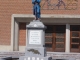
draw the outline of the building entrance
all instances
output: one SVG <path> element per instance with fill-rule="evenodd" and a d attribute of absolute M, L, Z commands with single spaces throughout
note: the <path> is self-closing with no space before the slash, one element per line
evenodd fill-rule
<path fill-rule="evenodd" d="M 73 52 L 80 52 L 80 25 L 71 25 L 70 28 L 70 35 L 71 33 L 70 38 L 70 42 L 71 40 L 70 47 L 71 47 L 70 51 Z"/>
<path fill-rule="evenodd" d="M 45 46 L 47 49 L 47 51 L 54 52 L 52 51 L 57 52 L 64 52 L 65 50 L 65 34 L 66 26 L 64 25 L 47 25 L 47 28 L 45 32 Z"/>

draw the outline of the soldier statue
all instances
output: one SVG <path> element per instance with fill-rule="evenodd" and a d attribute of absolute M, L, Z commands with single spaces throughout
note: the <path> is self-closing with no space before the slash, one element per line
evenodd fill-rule
<path fill-rule="evenodd" d="M 40 4 L 41 0 L 32 0 L 33 8 L 33 15 L 35 15 L 35 20 L 40 20 L 40 14 L 41 16 L 40 8 Z"/>

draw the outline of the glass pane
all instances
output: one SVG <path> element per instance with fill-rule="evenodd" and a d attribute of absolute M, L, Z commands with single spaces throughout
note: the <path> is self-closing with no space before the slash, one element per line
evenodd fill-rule
<path fill-rule="evenodd" d="M 59 26 L 61 25 L 57 26 L 56 27 L 56 31 L 60 31 L 65 32 L 65 26 Z"/>
<path fill-rule="evenodd" d="M 56 42 L 64 42 L 64 38 L 56 38 Z"/>
<path fill-rule="evenodd" d="M 75 44 L 72 44 L 72 48 L 79 48 L 79 45 Z"/>
<path fill-rule="evenodd" d="M 64 33 L 56 33 L 56 36 L 64 36 Z"/>
<path fill-rule="evenodd" d="M 53 25 L 47 25 L 47 29 L 44 31 L 47 33 L 52 33 L 53 31 Z"/>
<path fill-rule="evenodd" d="M 80 29 L 80 25 L 71 25 L 71 31 L 79 31 Z"/>
<path fill-rule="evenodd" d="M 48 51 L 52 51 L 52 44 L 45 44 L 46 50 Z"/>
<path fill-rule="evenodd" d="M 52 42 L 52 38 L 45 38 L 45 42 Z"/>
<path fill-rule="evenodd" d="M 45 47 L 50 48 L 52 48 L 52 44 L 45 44 Z"/>
<path fill-rule="evenodd" d="M 46 33 L 45 36 L 52 36 L 52 33 Z"/>
<path fill-rule="evenodd" d="M 79 32 L 72 32 L 72 37 L 79 37 Z"/>
<path fill-rule="evenodd" d="M 64 44 L 56 44 L 56 48 L 64 48 Z"/>
<path fill-rule="evenodd" d="M 72 42 L 79 43 L 79 41 L 80 39 L 76 38 L 72 38 Z"/>

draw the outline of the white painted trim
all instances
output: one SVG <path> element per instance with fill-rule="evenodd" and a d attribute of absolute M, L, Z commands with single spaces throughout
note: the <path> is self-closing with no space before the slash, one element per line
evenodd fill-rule
<path fill-rule="evenodd" d="M 73 22 L 75 24 L 80 24 L 80 20 L 79 20 L 80 18 L 80 17 L 80 15 L 68 15 L 54 14 L 43 14 L 42 13 L 41 18 L 43 18 L 42 22 L 44 19 L 44 23 L 45 22 L 52 24 L 50 23 L 55 24 L 57 23 L 58 25 L 59 23 L 62 24 L 64 24 L 62 23 L 66 24 L 70 22 L 71 24 Z M 25 18 L 30 20 L 31 19 L 35 17 L 31 14 L 13 14 L 11 20 L 11 46 L 12 52 L 14 50 L 14 46 L 15 42 L 14 44 L 15 38 L 14 40 L 15 36 L 14 38 L 15 34 L 14 32 L 15 32 L 14 28 L 15 30 L 15 23 L 16 21 L 19 22 L 31 22 L 27 20 L 26 21 L 24 20 L 19 21 L 21 20 L 16 20 L 14 19 L 17 18 L 17 19 L 20 18 Z M 69 18 L 79 18 L 76 20 L 70 20 L 72 21 L 66 20 L 67 19 L 68 19 Z M 61 19 L 66 18 L 66 19 L 64 20 L 60 20 L 61 17 Z M 55 18 L 58 18 L 58 20 L 55 20 Z M 48 19 L 46 18 L 50 18 L 50 20 Z M 54 20 L 53 21 L 53 19 L 54 19 Z M 67 22 L 67 21 L 68 21 L 68 22 Z"/>
<path fill-rule="evenodd" d="M 14 49 L 12 50 L 18 51 L 19 49 L 19 40 L 18 42 L 19 38 L 19 22 L 17 21 L 15 21 L 15 26 L 14 24 L 15 28 L 14 31 L 15 35 L 14 38 L 15 36 L 14 41 L 15 39 L 14 44 Z"/>
<path fill-rule="evenodd" d="M 80 18 L 80 15 L 70 15 L 64 14 L 66 15 L 62 14 L 41 14 L 41 18 Z M 35 17 L 31 14 L 14 14 L 11 16 L 16 17 L 22 17 L 31 18 Z"/>
<path fill-rule="evenodd" d="M 27 34 L 28 36 L 27 32 L 27 28 L 26 31 L 26 47 L 27 45 Z M 27 27 L 27 24 L 26 25 Z"/>
<path fill-rule="evenodd" d="M 19 46 L 19 52 L 22 52 L 20 51 L 25 52 L 25 50 L 26 46 Z"/>
<path fill-rule="evenodd" d="M 0 52 L 4 52 L 4 51 L 8 52 L 11 51 L 11 46 L 9 45 L 0 45 L 1 49 L 0 47 Z"/>
<path fill-rule="evenodd" d="M 70 53 L 70 24 L 66 24 L 66 39 L 65 43 L 66 41 L 65 45 L 66 47 L 65 48 L 65 52 Z"/>
<path fill-rule="evenodd" d="M 14 42 L 13 44 L 14 40 L 14 16 L 12 16 L 11 19 L 11 49 L 13 52 L 13 46 Z"/>

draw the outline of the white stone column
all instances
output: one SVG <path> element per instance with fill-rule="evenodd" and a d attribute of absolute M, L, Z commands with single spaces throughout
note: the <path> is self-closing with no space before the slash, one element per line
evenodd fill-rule
<path fill-rule="evenodd" d="M 18 39 L 19 33 L 19 21 L 18 21 L 14 19 L 15 16 L 13 14 L 11 24 L 11 51 L 18 51 L 19 49 L 19 43 L 18 41 L 19 37 Z"/>
<path fill-rule="evenodd" d="M 14 35 L 15 39 L 14 37 L 14 42 L 13 45 L 14 43 L 13 50 L 15 51 L 19 51 L 19 22 L 15 21 L 15 26 L 14 33 L 15 33 Z"/>
<path fill-rule="evenodd" d="M 65 46 L 66 44 L 65 48 L 65 52 L 70 52 L 70 24 L 66 24 L 66 39 L 65 44 L 66 42 Z"/>
<path fill-rule="evenodd" d="M 28 30 L 26 29 L 26 46 L 27 48 L 27 44 L 28 32 L 27 34 Z M 26 28 L 27 26 L 28 24 L 26 22 Z"/>

